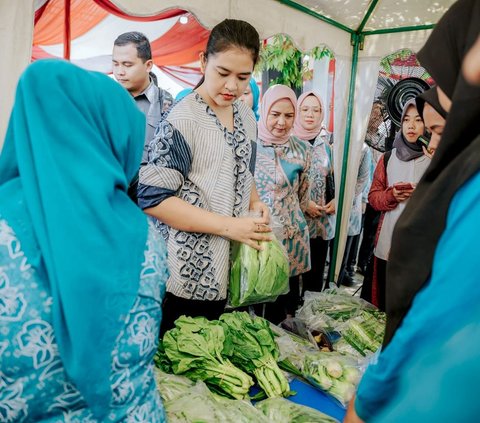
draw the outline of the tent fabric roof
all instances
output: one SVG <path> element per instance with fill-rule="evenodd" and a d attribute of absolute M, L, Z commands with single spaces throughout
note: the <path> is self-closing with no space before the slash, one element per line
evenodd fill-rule
<path fill-rule="evenodd" d="M 422 25 L 435 24 L 451 5 L 456 0 L 379 0 L 375 7 L 364 28 L 365 31 L 372 31 L 382 29 L 389 29 Z M 355 31 L 361 24 L 372 1 L 373 0 L 297 0 L 287 2 L 304 7 L 314 12 L 327 17 Z"/>

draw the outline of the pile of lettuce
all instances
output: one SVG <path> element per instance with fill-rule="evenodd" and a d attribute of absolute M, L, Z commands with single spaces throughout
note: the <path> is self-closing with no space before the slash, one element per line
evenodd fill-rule
<path fill-rule="evenodd" d="M 267 397 L 278 397 L 291 395 L 288 381 L 277 363 L 279 351 L 268 321 L 259 317 L 252 317 L 246 312 L 224 313 L 218 321 L 209 321 L 202 317 L 193 318 L 182 316 L 175 323 L 175 328 L 166 332 L 155 359 L 157 367 L 177 375 L 183 375 L 194 381 L 202 380 L 214 392 L 229 398 L 240 399 L 247 398 L 250 388 L 254 383 L 253 377 Z"/>

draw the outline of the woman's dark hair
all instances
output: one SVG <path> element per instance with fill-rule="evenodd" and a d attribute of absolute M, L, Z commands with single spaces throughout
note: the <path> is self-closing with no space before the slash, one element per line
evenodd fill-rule
<path fill-rule="evenodd" d="M 254 66 L 257 62 L 259 57 L 260 45 L 260 38 L 258 32 L 252 25 L 245 21 L 232 19 L 226 19 L 214 27 L 211 32 L 206 46 L 205 57 L 206 61 L 211 56 L 225 51 L 233 47 L 247 50 L 251 53 Z M 202 78 L 195 88 L 198 88 L 204 81 L 204 76 Z"/>

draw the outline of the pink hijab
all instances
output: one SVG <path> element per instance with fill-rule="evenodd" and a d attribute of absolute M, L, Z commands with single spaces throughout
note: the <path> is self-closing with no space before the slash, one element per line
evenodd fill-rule
<path fill-rule="evenodd" d="M 294 125 L 294 135 L 302 140 L 307 141 L 314 139 L 318 136 L 322 129 L 324 116 L 324 106 L 321 98 L 319 94 L 313 91 L 307 91 L 298 98 L 296 114 Z M 302 124 L 301 119 L 301 114 L 300 112 L 303 102 L 310 94 L 317 98 L 320 104 L 321 110 L 321 114 L 319 122 L 313 129 L 309 130 L 305 129 Z"/>
<path fill-rule="evenodd" d="M 270 87 L 263 96 L 260 107 L 260 117 L 258 125 L 258 137 L 266 144 L 272 144 L 281 145 L 287 142 L 291 134 L 289 133 L 282 137 L 274 136 L 267 128 L 267 122 L 268 114 L 273 104 L 282 99 L 287 99 L 291 101 L 295 111 L 296 109 L 297 101 L 296 96 L 293 90 L 287 86 L 278 84 Z"/>

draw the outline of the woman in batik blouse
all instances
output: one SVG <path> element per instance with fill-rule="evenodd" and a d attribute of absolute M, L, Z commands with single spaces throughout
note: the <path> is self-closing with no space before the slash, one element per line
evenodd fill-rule
<path fill-rule="evenodd" d="M 273 225 L 282 225 L 282 240 L 288 254 L 290 265 L 290 291 L 288 295 L 282 296 L 273 304 L 268 304 L 266 317 L 275 322 L 281 321 L 286 317 L 294 314 L 300 300 L 299 289 L 300 275 L 308 271 L 310 266 L 309 228 L 304 214 L 307 209 L 310 200 L 309 173 L 312 154 L 311 146 L 291 134 L 296 112 L 296 95 L 289 87 L 282 85 L 276 85 L 269 88 L 263 97 L 260 109 L 260 118 L 258 126 L 258 141 L 255 177 L 256 184 L 261 200 L 267 204 L 270 209 Z"/>
<path fill-rule="evenodd" d="M 259 54 L 259 35 L 251 25 L 242 21 L 227 19 L 213 28 L 207 44 L 206 52 L 201 54 L 201 66 L 204 76 L 194 91 L 172 106 L 160 122 L 153 140 L 147 145 L 146 158 L 140 170 L 138 198 L 140 206 L 152 217 L 167 241 L 169 266 L 171 275 L 168 281 L 161 332 L 169 330 L 180 315 L 201 316 L 216 320 L 223 311 L 226 303 L 230 263 L 230 240 L 240 241 L 260 250 L 259 240 L 269 240 L 269 210 L 259 199 L 254 182 L 256 122 L 253 112 L 245 103 L 236 100 L 245 92 Z M 258 217 L 248 217 L 249 210 L 257 212 Z"/>
<path fill-rule="evenodd" d="M 332 150 L 329 144 L 329 134 L 323 125 L 324 109 L 320 95 L 312 91 L 307 91 L 298 98 L 297 111 L 294 126 L 294 135 L 312 145 L 313 152 L 310 173 L 311 197 L 306 213 L 307 220 L 310 230 L 311 270 L 302 276 L 303 286 L 303 291 L 321 291 L 323 286 L 325 265 L 330 242 L 335 236 L 335 208 L 333 178 L 333 157 Z"/>

